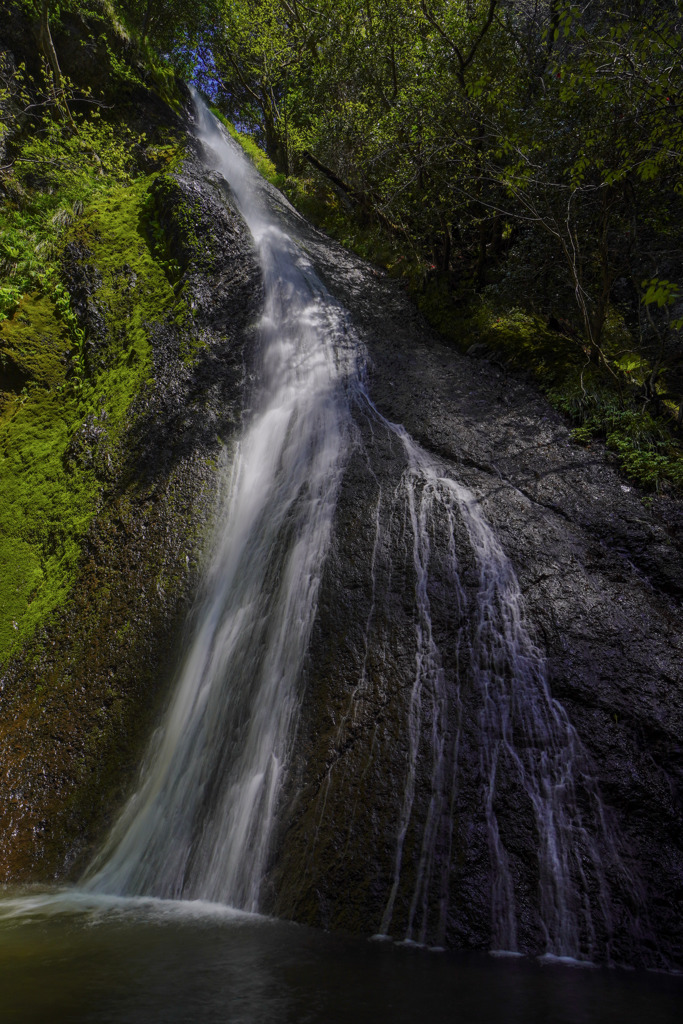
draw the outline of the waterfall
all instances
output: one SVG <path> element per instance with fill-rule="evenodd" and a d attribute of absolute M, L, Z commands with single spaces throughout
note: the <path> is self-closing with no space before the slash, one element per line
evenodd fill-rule
<path fill-rule="evenodd" d="M 129 801 L 86 879 L 87 888 L 102 892 L 213 900 L 257 911 L 284 777 L 290 764 L 300 702 L 303 668 L 344 470 L 351 452 L 366 444 L 356 422 L 362 417 L 402 449 L 404 469 L 396 487 L 377 496 L 374 561 L 381 557 L 383 525 L 399 508 L 406 519 L 407 555 L 414 574 L 415 670 L 406 708 L 405 779 L 396 829 L 392 873 L 380 930 L 390 934 L 403 874 L 406 835 L 414 820 L 418 769 L 429 776 L 430 801 L 421 811 L 421 835 L 403 937 L 417 942 L 444 931 L 448 908 L 448 861 L 461 754 L 459 731 L 447 731 L 447 721 L 462 720 L 462 682 L 450 683 L 432 626 L 429 586 L 433 544 L 442 544 L 447 585 L 461 625 L 456 644 L 478 709 L 481 798 L 488 836 L 492 948 L 518 949 L 515 882 L 497 816 L 497 792 L 504 772 L 532 806 L 538 848 L 539 910 L 547 954 L 575 957 L 592 953 L 595 912 L 601 915 L 603 932 L 610 930 L 609 897 L 598 850 L 609 845 L 599 794 L 589 774 L 580 741 L 561 705 L 549 693 L 543 658 L 525 623 L 522 598 L 514 571 L 472 493 L 373 405 L 362 371 L 363 354 L 342 307 L 329 295 L 301 248 L 274 221 L 250 163 L 198 100 L 199 134 L 214 170 L 227 180 L 254 238 L 263 271 L 266 298 L 260 329 L 258 381 L 225 484 L 225 504 L 193 632 L 172 701 L 145 759 L 138 790 Z M 462 583 L 457 544 L 466 544 L 478 578 L 474 595 Z M 353 694 L 370 685 L 363 670 Z M 438 907 L 428 905 L 436 889 Z"/>
<path fill-rule="evenodd" d="M 354 355 L 343 342 L 343 312 L 328 296 L 303 254 L 268 217 L 250 182 L 251 169 L 239 148 L 225 139 L 211 115 L 200 105 L 200 135 L 215 169 L 229 181 L 256 244 L 262 267 L 266 300 L 260 327 L 260 364 L 251 413 L 232 462 L 224 514 L 192 640 L 169 711 L 147 755 L 140 788 L 130 800 L 95 865 L 89 886 L 101 891 L 216 900 L 255 911 L 278 791 L 287 762 L 298 701 L 302 664 L 315 611 L 321 568 L 328 542 L 349 431 L 349 409 L 344 397 L 345 382 L 354 371 Z"/>

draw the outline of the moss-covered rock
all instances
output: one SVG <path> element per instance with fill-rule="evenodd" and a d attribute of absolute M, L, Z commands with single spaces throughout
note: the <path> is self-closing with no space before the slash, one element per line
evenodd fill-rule
<path fill-rule="evenodd" d="M 25 297 L 11 321 L 0 324 L 0 342 L 3 359 L 11 362 L 24 382 L 20 393 L 4 391 L 0 431 L 0 564 L 0 658 L 5 659 L 66 596 L 74 582 L 83 536 L 94 511 L 97 485 L 91 466 L 66 461 L 67 452 L 82 417 L 77 396 L 67 391 L 66 357 L 72 343 L 49 298 L 35 293 Z"/>
<path fill-rule="evenodd" d="M 177 320 L 186 306 L 178 302 L 168 278 L 166 263 L 153 255 L 142 215 L 155 176 L 143 176 L 127 186 L 115 182 L 92 203 L 69 234 L 63 255 L 64 277 L 73 290 L 74 304 L 82 324 L 76 346 L 69 323 L 60 317 L 51 296 L 37 292 L 24 297 L 12 318 L 0 324 L 0 350 L 6 387 L 0 431 L 2 486 L 0 493 L 0 555 L 4 570 L 0 587 L 0 661 L 64 600 L 74 582 L 81 543 L 96 507 L 98 483 L 111 477 L 120 458 L 119 445 L 132 401 L 151 380 L 152 364 L 149 330 L 170 316 Z"/>

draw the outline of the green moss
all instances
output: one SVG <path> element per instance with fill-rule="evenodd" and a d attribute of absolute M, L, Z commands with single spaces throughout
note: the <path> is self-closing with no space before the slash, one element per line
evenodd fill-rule
<path fill-rule="evenodd" d="M 0 659 L 62 601 L 72 585 L 80 552 L 80 542 L 94 510 L 97 487 L 93 473 L 85 469 L 69 470 L 64 461 L 74 431 L 82 421 L 77 398 L 63 392 L 66 376 L 65 356 L 72 342 L 50 299 L 37 293 L 24 298 L 13 319 L 0 325 L 0 346 L 30 377 L 21 396 L 5 392 L 0 427 L 0 604 Z"/>
<path fill-rule="evenodd" d="M 178 204 L 178 185 L 171 175 L 164 173 L 156 177 L 153 190 L 148 194 L 141 215 L 148 240 L 155 259 L 164 270 L 169 283 L 175 288 L 179 285 L 183 269 L 179 257 L 183 249 L 199 249 L 195 221 L 190 210 L 183 204 Z M 171 222 L 173 230 L 169 231 L 162 215 L 163 210 Z"/>
<path fill-rule="evenodd" d="M 152 373 L 149 331 L 152 325 L 162 319 L 177 303 L 165 262 L 154 257 L 146 234 L 144 214 L 154 176 L 139 179 L 128 186 L 116 185 L 108 193 L 97 198 L 87 212 L 87 217 L 74 238 L 83 244 L 99 274 L 102 282 L 95 296 L 109 329 L 108 345 L 100 365 L 95 365 L 92 382 L 91 406 L 105 407 L 108 419 L 107 428 L 112 440 L 116 440 L 132 400 Z"/>
<path fill-rule="evenodd" d="M 5 363 L 10 362 L 33 383 L 42 387 L 53 388 L 63 381 L 65 357 L 70 347 L 70 337 L 63 324 L 58 321 L 52 300 L 38 291 L 24 297 L 12 321 L 0 323 L 0 357 Z"/>
<path fill-rule="evenodd" d="M 99 284 L 92 297 L 104 319 L 106 337 L 94 341 L 94 356 L 88 357 L 89 340 L 77 325 L 64 288 L 57 283 L 23 297 L 11 318 L 0 323 L 0 387 L 4 387 L 0 418 L 0 660 L 4 660 L 68 595 L 76 577 L 82 542 L 97 505 L 104 462 L 115 461 L 132 401 L 152 376 L 150 333 L 153 324 L 170 317 L 177 320 L 187 314 L 183 302 L 176 297 L 166 261 L 155 255 L 144 214 L 156 175 L 129 182 L 110 181 L 108 190 L 99 190 L 62 241 L 76 242 L 94 268 Z"/>

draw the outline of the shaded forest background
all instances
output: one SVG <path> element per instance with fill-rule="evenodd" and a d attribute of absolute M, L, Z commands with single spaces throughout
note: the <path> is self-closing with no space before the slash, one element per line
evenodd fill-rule
<path fill-rule="evenodd" d="M 101 112 L 63 74 L 49 28 L 88 11 L 110 22 L 127 41 L 127 65 L 120 64 L 121 87 L 135 74 L 152 79 L 173 100 L 172 74 L 198 84 L 265 172 L 303 212 L 336 237 L 402 278 L 434 325 L 474 357 L 494 359 L 532 376 L 556 406 L 572 417 L 577 444 L 604 438 L 628 475 L 645 487 L 662 491 L 683 488 L 683 259 L 681 243 L 683 204 L 683 7 L 680 0 L 568 3 L 563 0 L 224 0 L 120 0 L 116 2 L 19 0 L 4 6 L 31 21 L 44 68 L 42 86 L 25 82 L 20 69 L 2 66 L 5 145 L 10 157 L 0 174 L 12 174 L 11 145 L 28 132 L 65 137 L 91 132 L 90 150 L 99 150 L 91 113 L 99 114 L 99 133 L 110 121 L 114 95 Z M 9 316 L 21 290 L 5 240 L 4 315 Z"/>

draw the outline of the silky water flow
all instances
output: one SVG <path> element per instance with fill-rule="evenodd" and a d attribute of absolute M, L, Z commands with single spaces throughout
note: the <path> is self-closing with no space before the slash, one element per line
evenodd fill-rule
<path fill-rule="evenodd" d="M 518 949 L 515 885 L 496 816 L 496 791 L 502 759 L 531 804 L 538 838 L 539 911 L 547 954 L 579 958 L 593 954 L 594 914 L 600 913 L 602 932 L 610 931 L 610 901 L 598 851 L 612 847 L 598 791 L 587 772 L 580 741 L 560 704 L 549 693 L 542 657 L 525 626 L 521 595 L 514 571 L 472 494 L 373 405 L 365 382 L 363 354 L 344 309 L 327 292 L 303 251 L 270 214 L 262 183 L 246 158 L 197 97 L 198 133 L 212 167 L 228 182 L 256 244 L 264 277 L 265 307 L 260 326 L 260 368 L 242 436 L 228 463 L 224 507 L 192 638 L 171 704 L 145 758 L 140 782 L 86 878 L 86 887 L 94 892 L 210 900 L 256 912 L 284 777 L 291 755 L 301 697 L 301 677 L 344 468 L 350 451 L 364 441 L 355 421 L 362 417 L 402 449 L 405 466 L 398 488 L 382 498 L 377 509 L 377 542 L 398 505 L 406 518 L 415 581 L 415 672 L 407 709 L 405 783 L 395 841 L 393 876 L 378 931 L 391 934 L 407 832 L 415 811 L 418 749 L 428 745 L 431 798 L 421 821 L 422 837 L 405 939 L 426 941 L 428 919 L 437 914 L 436 939 L 445 931 L 448 895 L 441 832 L 458 784 L 459 735 L 446 739 L 448 716 L 458 717 L 460 689 L 448 682 L 432 628 L 428 587 L 433 543 L 445 545 L 452 601 L 468 613 L 470 630 L 459 642 L 467 647 L 469 671 L 479 696 L 480 767 L 491 867 L 491 946 L 510 951 Z M 478 590 L 470 605 L 459 575 L 456 536 L 463 532 L 478 571 Z M 444 878 L 438 908 L 427 907 L 438 875 Z"/>

